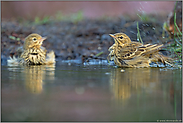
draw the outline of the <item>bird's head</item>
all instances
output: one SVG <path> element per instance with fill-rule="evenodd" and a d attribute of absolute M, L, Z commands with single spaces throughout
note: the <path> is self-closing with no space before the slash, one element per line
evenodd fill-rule
<path fill-rule="evenodd" d="M 40 47 L 45 39 L 47 38 L 45 37 L 43 37 L 38 34 L 34 33 L 29 35 L 25 38 L 24 47 L 25 50 L 30 48 L 35 47 L 40 48 Z"/>
<path fill-rule="evenodd" d="M 115 40 L 115 44 L 116 43 L 123 46 L 125 44 L 131 43 L 131 40 L 126 34 L 122 33 L 117 33 L 113 34 L 109 34 L 112 38 L 113 36 L 113 39 Z"/>

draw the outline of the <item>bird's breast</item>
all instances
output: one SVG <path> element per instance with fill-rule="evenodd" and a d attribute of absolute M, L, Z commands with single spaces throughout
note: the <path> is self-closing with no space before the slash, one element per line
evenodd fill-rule
<path fill-rule="evenodd" d="M 30 53 L 30 55 L 38 55 L 38 53 Z"/>
<path fill-rule="evenodd" d="M 32 48 L 32 49 L 25 50 L 22 54 L 21 56 L 25 61 L 26 64 L 44 64 L 46 56 L 46 52 L 45 52 L 41 49 Z"/>

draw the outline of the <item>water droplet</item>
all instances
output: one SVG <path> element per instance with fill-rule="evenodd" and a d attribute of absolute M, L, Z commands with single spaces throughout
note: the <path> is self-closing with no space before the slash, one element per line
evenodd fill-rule
<path fill-rule="evenodd" d="M 125 72 L 125 70 L 121 69 L 121 72 Z"/>
<path fill-rule="evenodd" d="M 99 47 L 98 46 L 98 50 L 101 50 L 103 48 Z"/>
<path fill-rule="evenodd" d="M 105 74 L 107 75 L 111 74 L 107 72 Z"/>
<path fill-rule="evenodd" d="M 137 34 L 133 31 L 129 31 L 133 34 Z"/>

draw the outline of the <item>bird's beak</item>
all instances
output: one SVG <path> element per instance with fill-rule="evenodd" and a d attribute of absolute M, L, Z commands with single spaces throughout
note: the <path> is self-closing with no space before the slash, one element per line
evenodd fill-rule
<path fill-rule="evenodd" d="M 40 40 L 40 42 L 42 42 L 48 38 L 46 37 L 42 37 Z"/>
<path fill-rule="evenodd" d="M 113 34 L 109 34 L 111 37 L 116 38 Z"/>

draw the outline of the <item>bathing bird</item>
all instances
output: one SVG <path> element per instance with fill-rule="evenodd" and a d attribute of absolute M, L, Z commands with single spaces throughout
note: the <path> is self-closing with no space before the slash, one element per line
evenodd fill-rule
<path fill-rule="evenodd" d="M 17 51 L 20 56 L 17 58 L 13 57 L 13 58 L 8 59 L 8 64 L 14 64 L 31 65 L 37 65 L 50 64 L 54 64 L 55 62 L 55 55 L 53 51 L 50 52 L 46 54 L 46 48 L 42 46 L 43 41 L 47 38 L 35 33 L 32 34 L 28 35 L 25 39 L 23 47 L 18 48 Z"/>
<path fill-rule="evenodd" d="M 110 61 L 114 61 L 115 64 L 119 67 L 148 67 L 150 66 L 149 63 L 154 62 L 161 62 L 165 64 L 170 64 L 168 65 L 174 66 L 171 64 L 173 61 L 174 60 L 170 58 L 166 56 L 165 56 L 161 53 L 158 51 L 162 48 L 163 44 L 160 45 L 156 44 L 143 44 L 139 42 L 133 41 L 125 34 L 123 33 L 118 33 L 114 34 L 108 34 L 114 39 L 115 43 L 108 49 L 110 53 L 109 54 L 107 58 Z"/>

